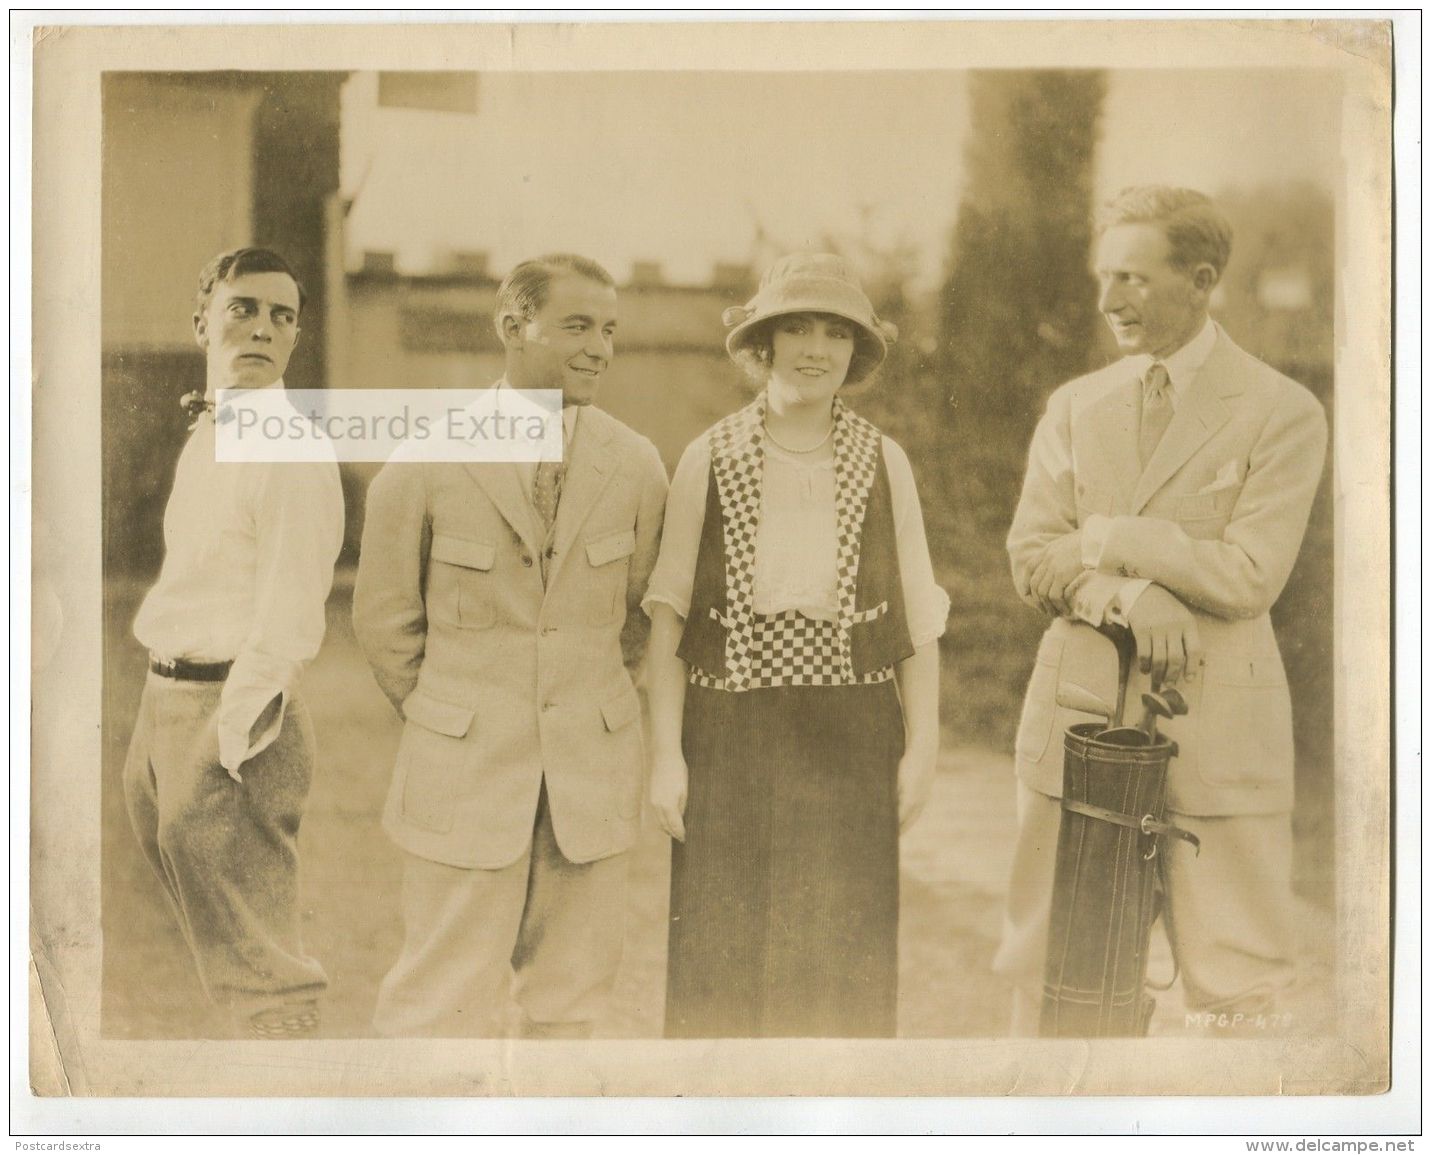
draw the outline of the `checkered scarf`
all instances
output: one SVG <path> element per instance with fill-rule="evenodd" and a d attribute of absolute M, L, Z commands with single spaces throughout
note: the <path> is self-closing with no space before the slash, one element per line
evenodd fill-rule
<path fill-rule="evenodd" d="M 719 422 L 709 433 L 712 460 L 724 525 L 726 593 L 726 614 L 711 611 L 726 631 L 726 661 L 725 688 L 738 691 L 766 681 L 770 671 L 760 670 L 761 652 L 755 645 L 753 600 L 756 544 L 760 513 L 767 398 L 763 391 L 752 403 Z M 851 658 L 850 630 L 853 625 L 876 618 L 884 606 L 857 612 L 855 603 L 860 557 L 861 532 L 870 491 L 877 471 L 882 440 L 879 431 L 836 398 L 833 403 L 837 530 L 837 588 L 840 615 L 836 624 L 837 646 L 829 681 L 846 684 L 862 680 L 854 676 Z"/>

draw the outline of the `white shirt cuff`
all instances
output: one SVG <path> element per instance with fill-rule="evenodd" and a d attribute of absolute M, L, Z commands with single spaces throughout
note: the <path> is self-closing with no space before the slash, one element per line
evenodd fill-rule
<path fill-rule="evenodd" d="M 249 651 L 236 660 L 222 691 L 218 721 L 220 763 L 235 781 L 242 781 L 238 772 L 241 765 L 267 748 L 277 737 L 282 728 L 291 688 L 297 683 L 303 663 L 273 657 Z M 275 699 L 279 699 L 279 707 L 260 732 L 254 733 L 255 726 Z"/>
<path fill-rule="evenodd" d="M 1101 575 L 1090 569 L 1086 569 L 1069 586 L 1065 595 L 1071 617 L 1096 626 L 1103 624 L 1107 610 L 1117 591 L 1105 575 Z"/>
<path fill-rule="evenodd" d="M 1130 579 L 1122 584 L 1107 608 L 1107 622 L 1125 627 L 1129 624 L 1128 617 L 1135 603 L 1152 582 L 1146 579 Z"/>

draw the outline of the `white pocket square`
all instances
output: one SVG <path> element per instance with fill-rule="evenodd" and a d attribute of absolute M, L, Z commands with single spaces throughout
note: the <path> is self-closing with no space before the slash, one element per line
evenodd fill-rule
<path fill-rule="evenodd" d="M 1237 460 L 1230 460 L 1220 469 L 1212 482 L 1197 491 L 1198 494 L 1205 494 L 1219 491 L 1239 484 L 1240 478 Z"/>

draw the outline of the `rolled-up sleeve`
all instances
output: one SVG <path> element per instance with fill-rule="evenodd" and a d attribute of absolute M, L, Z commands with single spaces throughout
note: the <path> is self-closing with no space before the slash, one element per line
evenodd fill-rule
<path fill-rule="evenodd" d="M 648 617 L 654 603 L 668 604 L 682 619 L 689 614 L 697 558 L 703 525 L 710 470 L 709 440 L 703 436 L 690 443 L 683 454 L 672 479 L 667 501 L 659 556 L 641 604 Z"/>
<path fill-rule="evenodd" d="M 902 448 L 888 438 L 884 438 L 885 459 L 889 475 L 895 523 L 896 542 L 907 621 L 912 643 L 917 647 L 936 640 L 945 632 L 951 606 L 948 594 L 935 580 L 920 503 L 910 463 Z"/>

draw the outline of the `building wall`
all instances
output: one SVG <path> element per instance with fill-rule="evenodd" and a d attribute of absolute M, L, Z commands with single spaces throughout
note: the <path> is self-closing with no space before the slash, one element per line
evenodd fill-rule
<path fill-rule="evenodd" d="M 109 73 L 103 84 L 102 146 L 104 181 L 102 193 L 102 340 L 107 350 L 188 351 L 194 347 L 191 318 L 195 276 L 206 260 L 226 246 L 253 235 L 253 116 L 261 95 L 252 89 L 218 89 L 146 74 Z"/>
<path fill-rule="evenodd" d="M 689 439 L 746 397 L 740 372 L 726 358 L 721 314 L 727 306 L 747 300 L 745 287 L 621 287 L 616 353 L 598 404 L 651 438 L 672 467 Z M 348 331 L 341 384 L 355 388 L 481 388 L 492 384 L 503 372 L 503 354 L 492 320 L 498 282 L 483 276 L 410 277 L 357 272 L 349 276 L 345 309 Z"/>

